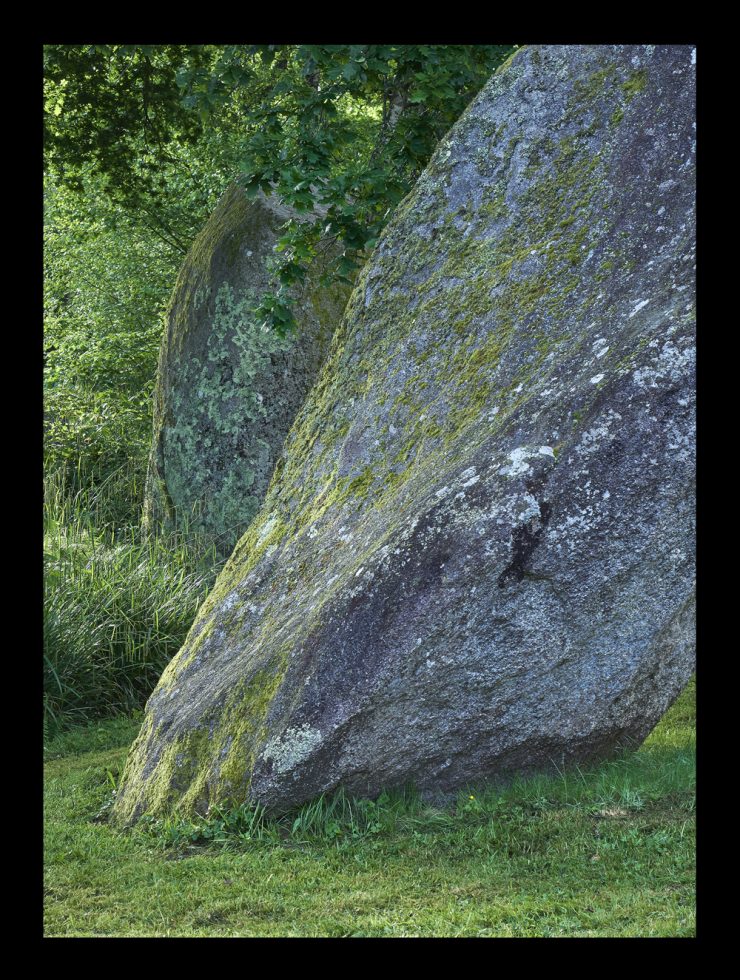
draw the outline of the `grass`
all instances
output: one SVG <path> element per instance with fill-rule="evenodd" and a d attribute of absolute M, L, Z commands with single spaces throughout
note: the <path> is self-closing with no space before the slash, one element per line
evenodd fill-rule
<path fill-rule="evenodd" d="M 104 813 L 139 721 L 118 718 L 61 735 L 47 745 L 45 921 L 46 936 L 385 936 L 606 937 L 694 935 L 694 689 L 693 682 L 639 750 L 597 767 L 520 781 L 505 789 L 469 788 L 447 810 L 427 805 L 411 792 L 384 795 L 375 803 L 353 800 L 342 794 L 320 799 L 277 821 L 249 808 L 214 814 L 209 821 L 151 823 L 121 834 L 105 824 Z"/>
<path fill-rule="evenodd" d="M 144 537 L 136 527 L 101 522 L 101 514 L 112 511 L 106 496 L 120 497 L 120 481 L 129 474 L 115 474 L 95 490 L 70 492 L 69 483 L 54 472 L 46 481 L 44 519 L 44 710 L 46 734 L 51 736 L 74 724 L 117 713 L 128 713 L 143 705 L 165 667 L 183 643 L 198 608 L 215 579 L 218 567 L 213 547 L 187 532 L 166 537 Z"/>

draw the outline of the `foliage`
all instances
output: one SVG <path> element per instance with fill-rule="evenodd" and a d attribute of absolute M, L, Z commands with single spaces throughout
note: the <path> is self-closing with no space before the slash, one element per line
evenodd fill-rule
<path fill-rule="evenodd" d="M 127 488 L 118 481 L 125 497 L 134 494 L 135 499 L 121 500 L 117 516 L 136 520 L 151 434 L 151 396 L 160 340 L 162 312 L 177 263 L 171 249 L 131 220 L 120 207 L 110 204 L 93 184 L 83 196 L 71 193 L 48 178 L 45 183 L 44 272 L 44 407 L 45 429 L 44 458 L 47 474 L 64 469 L 71 492 L 99 485 L 126 467 L 134 483 Z"/>
<path fill-rule="evenodd" d="M 495 68 L 512 51 L 512 45 L 306 45 L 279 47 L 257 45 L 253 58 L 274 69 L 271 86 L 253 112 L 254 123 L 244 142 L 242 164 L 244 185 L 248 194 L 275 193 L 304 218 L 288 221 L 276 249 L 281 256 L 274 269 L 275 288 L 264 296 L 258 315 L 280 333 L 295 325 L 291 310 L 291 289 L 303 283 L 308 266 L 328 239 L 341 245 L 325 276 L 347 281 L 379 236 L 394 206 L 408 193 L 441 138 Z M 234 69 L 242 68 L 243 54 L 233 49 L 209 75 L 198 69 L 182 74 L 192 103 L 205 113 L 232 90 Z"/>
<path fill-rule="evenodd" d="M 137 530 L 130 527 L 127 541 L 111 531 L 101 531 L 95 502 L 106 515 L 112 508 L 83 490 L 71 499 L 59 471 L 47 477 L 44 530 L 44 724 L 48 735 L 88 719 L 129 711 L 143 706 L 167 663 L 182 645 L 201 601 L 205 598 L 218 570 L 213 549 L 192 534 L 142 540 Z"/>
<path fill-rule="evenodd" d="M 281 819 L 269 819 L 255 806 L 213 813 L 211 820 L 153 825 L 122 834 L 103 822 L 113 783 L 118 781 L 134 726 L 105 722 L 51 741 L 46 786 L 46 935 L 231 936 L 690 936 L 694 934 L 695 828 L 694 794 L 695 774 L 694 689 L 693 683 L 640 749 L 597 767 L 522 780 L 506 788 L 470 787 L 446 808 L 425 803 L 411 792 L 385 794 L 375 801 L 354 800 L 342 793 L 320 799 Z M 89 754 L 60 756 L 82 751 L 82 739 L 89 739 Z"/>
<path fill-rule="evenodd" d="M 50 46 L 46 49 L 46 142 L 48 163 L 69 186 L 79 187 L 78 171 L 86 165 L 105 178 L 110 193 L 133 209 L 154 201 L 158 212 L 168 198 L 167 176 L 175 158 L 173 146 L 198 142 L 197 119 L 217 134 L 231 134 L 224 142 L 239 147 L 239 170 L 247 193 L 276 193 L 307 220 L 287 221 L 278 249 L 273 290 L 264 296 L 258 314 L 281 334 L 294 326 L 291 291 L 304 281 L 308 266 L 329 239 L 342 244 L 325 276 L 347 280 L 376 241 L 392 209 L 410 189 L 440 139 L 497 66 L 512 52 L 513 45 L 304 45 L 194 46 L 96 45 L 78 47 Z"/>
<path fill-rule="evenodd" d="M 142 710 L 135 710 L 130 714 L 121 714 L 106 718 L 57 729 L 53 734 L 48 730 L 44 746 L 44 756 L 47 761 L 72 756 L 93 753 L 97 753 L 130 745 L 138 733 L 142 723 L 143 715 Z"/>
<path fill-rule="evenodd" d="M 188 237 L 194 233 L 191 217 L 181 205 L 173 222 L 172 205 L 182 187 L 171 187 L 171 179 L 180 170 L 187 170 L 187 151 L 201 139 L 200 120 L 183 106 L 175 73 L 185 64 L 193 68 L 209 59 L 209 49 L 202 46 L 164 45 L 47 45 L 44 50 L 45 125 L 44 140 L 47 168 L 65 188 L 84 193 L 91 175 L 97 178 L 107 199 L 132 213 L 142 214 L 181 251 L 186 251 Z M 189 197 L 199 181 L 189 174 Z"/>
<path fill-rule="evenodd" d="M 103 193 L 99 179 L 88 171 L 83 193 L 72 192 L 49 176 L 45 179 L 44 406 L 44 714 L 47 733 L 80 721 L 142 706 L 166 664 L 179 648 L 216 572 L 204 544 L 193 539 L 187 549 L 181 540 L 142 541 L 137 528 L 151 437 L 151 397 L 161 335 L 162 314 L 179 261 L 178 251 Z"/>

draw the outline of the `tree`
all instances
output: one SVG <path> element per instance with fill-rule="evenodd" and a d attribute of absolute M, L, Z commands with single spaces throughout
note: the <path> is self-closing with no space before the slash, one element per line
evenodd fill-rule
<path fill-rule="evenodd" d="M 262 298 L 257 314 L 280 333 L 292 328 L 291 289 L 302 282 L 322 240 L 333 239 L 341 246 L 325 275 L 347 280 L 376 241 L 395 205 L 407 194 L 440 139 L 497 66 L 512 52 L 513 45 L 255 45 L 251 46 L 97 45 L 75 47 L 50 45 L 46 50 L 46 146 L 49 165 L 66 186 L 81 187 L 80 173 L 86 165 L 106 180 L 109 193 L 128 208 L 137 209 L 151 227 L 182 251 L 192 233 L 193 216 L 172 193 L 168 182 L 184 146 L 209 146 L 223 188 L 231 177 L 241 180 L 248 194 L 275 193 L 307 219 L 287 222 L 277 248 L 273 289 Z M 193 183 L 207 183 L 202 166 Z"/>

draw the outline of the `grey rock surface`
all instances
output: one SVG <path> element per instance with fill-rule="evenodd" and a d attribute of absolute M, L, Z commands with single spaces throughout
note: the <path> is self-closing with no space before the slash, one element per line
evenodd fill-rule
<path fill-rule="evenodd" d="M 147 527 L 184 527 L 206 533 L 226 558 L 260 507 L 285 437 L 326 356 L 333 331 L 340 321 L 350 291 L 345 286 L 321 287 L 318 282 L 323 263 L 318 262 L 295 300 L 298 330 L 282 338 L 269 328 L 261 328 L 251 310 L 270 285 L 267 267 L 284 222 L 299 215 L 262 193 L 250 201 L 236 184 L 225 193 L 183 262 L 169 307 L 160 355 L 154 402 L 154 431 L 145 492 L 144 522 Z"/>
<path fill-rule="evenodd" d="M 255 800 L 279 812 L 340 785 L 361 796 L 411 781 L 430 796 L 489 778 L 599 759 L 647 736 L 694 670 L 694 51 L 688 46 L 558 46 L 524 48 L 494 76 L 440 145 L 417 185 L 395 214 L 356 286 L 322 374 L 292 429 L 263 507 L 232 555 L 188 636 L 147 705 L 144 724 L 129 757 L 113 816 L 121 825 L 151 813 L 205 811 L 212 802 Z"/>

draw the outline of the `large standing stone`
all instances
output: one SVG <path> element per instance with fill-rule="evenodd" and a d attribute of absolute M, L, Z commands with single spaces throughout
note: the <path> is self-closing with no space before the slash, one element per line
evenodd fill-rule
<path fill-rule="evenodd" d="M 195 241 L 181 269 L 168 310 L 154 398 L 154 437 L 145 491 L 144 520 L 146 526 L 186 526 L 214 537 L 219 551 L 227 557 L 260 506 L 284 439 L 322 364 L 350 292 L 342 285 L 326 288 L 318 285 L 323 263 L 317 262 L 296 300 L 297 331 L 281 338 L 272 330 L 260 327 L 250 310 L 270 284 L 266 262 L 271 256 L 283 222 L 298 215 L 262 193 L 250 201 L 239 187 L 231 185 Z"/>
<path fill-rule="evenodd" d="M 224 569 L 185 643 L 152 696 L 122 782 L 114 818 L 125 824 L 144 812 L 204 810 L 213 801 L 258 800 L 276 812 L 340 785 L 359 795 L 411 781 L 427 793 L 445 792 L 487 777 L 604 757 L 626 741 L 642 740 L 685 685 L 694 665 L 694 52 L 689 46 L 561 46 L 526 48 L 492 79 L 439 147 L 415 189 L 399 208 L 360 278 L 322 374 L 292 431 L 264 506 Z"/>

